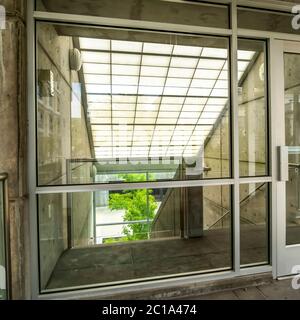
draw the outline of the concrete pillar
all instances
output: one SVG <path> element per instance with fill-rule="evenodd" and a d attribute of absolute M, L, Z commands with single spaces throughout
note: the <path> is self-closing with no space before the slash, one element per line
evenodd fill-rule
<path fill-rule="evenodd" d="M 4 6 L 6 13 L 5 29 L 0 30 L 0 151 L 0 172 L 4 172 L 8 173 L 9 214 L 10 226 L 10 236 L 11 280 L 12 286 L 11 291 L 12 299 L 24 299 L 29 297 L 29 278 L 28 273 L 29 269 L 28 248 L 29 225 L 27 191 L 26 167 L 27 131 L 26 94 L 26 53 L 25 0 L 0 0 L 0 5 Z"/>

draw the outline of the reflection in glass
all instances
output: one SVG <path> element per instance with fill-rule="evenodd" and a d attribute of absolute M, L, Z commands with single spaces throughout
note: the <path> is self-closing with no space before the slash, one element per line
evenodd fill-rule
<path fill-rule="evenodd" d="M 269 207 L 268 184 L 264 183 L 256 184 L 244 184 L 240 186 L 240 252 L 241 264 L 243 267 L 263 264 L 267 264 L 269 261 Z"/>
<path fill-rule="evenodd" d="M 40 270 L 42 290 L 103 284 L 110 282 L 131 281 L 153 277 L 162 277 L 193 272 L 205 272 L 232 269 L 231 200 L 230 187 L 226 186 L 209 187 L 125 190 L 113 191 L 102 190 L 93 193 L 53 194 L 39 195 L 39 202 Z M 145 177 L 140 175 L 125 174 L 121 177 L 127 181 L 136 180 L 144 181 Z"/>
<path fill-rule="evenodd" d="M 239 136 L 240 142 L 239 146 L 240 166 L 240 176 L 263 176 L 268 174 L 268 169 L 267 162 L 268 156 L 267 137 L 268 133 L 267 126 L 267 113 L 266 68 L 266 50 L 264 41 L 239 40 L 238 44 L 239 48 L 238 59 L 239 57 L 239 70 L 244 70 L 244 74 L 239 74 Z M 250 64 L 244 63 L 248 59 L 252 59 Z"/>
<path fill-rule="evenodd" d="M 300 91 L 300 79 L 298 67 L 300 64 L 300 54 L 284 53 L 285 75 L 285 143 L 289 148 L 288 152 L 289 154 L 288 158 L 289 166 L 289 180 L 286 184 L 286 244 L 289 245 L 300 244 L 300 187 L 299 189 L 300 177 L 299 173 L 300 167 L 300 133 L 299 129 L 300 111 L 299 97 Z"/>

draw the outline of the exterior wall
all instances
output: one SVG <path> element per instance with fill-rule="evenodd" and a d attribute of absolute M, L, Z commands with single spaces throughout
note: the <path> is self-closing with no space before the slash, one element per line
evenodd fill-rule
<path fill-rule="evenodd" d="M 26 48 L 25 43 L 26 39 L 25 34 L 26 30 L 25 25 L 25 1 L 21 0 L 1 0 L 0 5 L 4 6 L 7 14 L 6 19 L 6 30 L 0 30 L 0 146 L 1 150 L 0 155 L 0 172 L 8 172 L 9 213 L 10 225 L 11 268 L 12 296 L 13 299 L 21 299 L 29 297 L 29 242 L 28 238 L 29 232 L 29 218 L 27 193 L 26 162 L 27 142 L 26 138 L 27 132 L 26 93 L 25 79 L 26 77 Z"/>

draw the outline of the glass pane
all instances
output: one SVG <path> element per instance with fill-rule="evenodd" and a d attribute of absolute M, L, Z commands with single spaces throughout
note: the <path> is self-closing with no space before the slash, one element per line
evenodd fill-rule
<path fill-rule="evenodd" d="M 265 42 L 261 41 L 239 40 L 238 44 L 239 48 L 239 69 L 244 70 L 239 79 L 239 135 L 240 143 L 239 147 L 240 165 L 240 176 L 261 176 L 268 175 L 268 128 L 267 124 L 268 120 L 267 111 L 267 92 L 266 51 Z"/>
<path fill-rule="evenodd" d="M 57 12 L 69 14 L 75 14 L 128 19 L 161 22 L 210 27 L 229 28 L 229 13 L 228 6 L 224 5 L 211 5 L 199 3 L 184 3 L 160 0 L 114 0 L 113 2 L 110 0 L 83 0 L 79 1 L 65 0 L 62 2 L 58 0 L 36 0 L 36 10 L 41 11 Z"/>
<path fill-rule="evenodd" d="M 244 267 L 269 263 L 269 207 L 268 184 L 264 183 L 256 184 L 246 184 L 240 186 L 240 249 L 241 265 Z"/>
<path fill-rule="evenodd" d="M 6 300 L 7 296 L 6 287 L 6 253 L 5 242 L 6 244 L 5 237 L 5 229 L 4 204 L 4 188 L 3 183 L 4 182 L 0 181 L 0 300 Z"/>
<path fill-rule="evenodd" d="M 300 64 L 300 54 L 286 53 L 284 54 L 285 74 L 285 142 L 289 149 L 289 155 L 288 159 L 289 165 L 289 180 L 286 184 L 286 244 L 289 245 L 300 244 L 300 187 L 299 189 L 300 177 L 299 173 L 300 167 L 300 134 L 299 130 L 300 108 L 300 98 L 299 100 L 300 88 L 299 84 L 300 77 L 298 67 Z"/>
<path fill-rule="evenodd" d="M 39 212 L 40 261 L 41 290 L 58 289 L 91 285 L 99 285 L 110 282 L 133 281 L 154 277 L 158 278 L 185 273 L 201 273 L 219 270 L 228 270 L 232 268 L 231 186 L 204 187 L 108 191 L 104 190 L 91 193 L 57 194 L 47 194 L 38 196 Z M 145 179 L 142 174 L 123 174 L 122 178 L 128 181 Z M 170 177 L 165 173 L 165 178 Z"/>
<path fill-rule="evenodd" d="M 228 78 L 228 39 L 220 37 L 188 36 L 170 34 L 84 27 L 37 23 L 37 91 L 38 185 L 86 184 L 97 183 L 123 182 L 119 175 L 125 172 L 146 174 L 145 181 L 164 180 L 167 173 L 168 180 L 177 180 L 227 178 L 231 176 L 230 115 L 230 102 Z M 84 57 L 82 65 L 72 66 L 69 62 L 70 47 L 73 54 Z M 243 69 L 249 60 L 241 59 Z M 125 52 L 130 46 L 133 51 Z M 104 178 L 97 180 L 97 176 Z"/>
<path fill-rule="evenodd" d="M 290 13 L 280 12 L 273 12 L 269 10 L 261 10 L 245 8 L 238 8 L 238 27 L 240 28 L 258 30 L 276 32 L 288 33 L 292 33 L 299 34 L 299 30 L 293 29 L 292 24 L 292 20 L 294 16 Z"/>

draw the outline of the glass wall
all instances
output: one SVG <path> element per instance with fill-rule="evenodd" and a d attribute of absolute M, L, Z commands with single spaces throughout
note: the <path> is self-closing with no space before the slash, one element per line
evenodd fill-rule
<path fill-rule="evenodd" d="M 57 195 L 47 194 L 39 196 L 40 278 L 42 290 L 61 289 L 73 287 L 146 279 L 152 277 L 163 277 L 182 274 L 226 270 L 232 269 L 232 238 L 231 187 L 227 186 L 209 187 L 125 190 L 111 191 L 98 191 L 94 193 L 78 193 Z M 93 199 L 91 207 L 83 207 L 84 199 Z M 68 237 L 71 237 L 72 247 L 68 247 Z M 71 229 L 71 235 L 66 231 Z M 130 173 L 128 179 L 132 178 Z"/>
<path fill-rule="evenodd" d="M 208 273 L 233 269 L 233 235 L 232 190 L 233 186 L 232 163 L 233 146 L 230 83 L 230 36 L 209 36 L 105 27 L 87 27 L 70 24 L 38 22 L 36 26 L 36 60 L 37 180 L 39 191 L 48 188 L 37 195 L 39 250 L 39 276 L 41 293 L 107 285 L 201 273 Z M 268 143 L 267 55 L 265 41 L 238 39 L 238 67 L 240 164 L 240 177 L 268 176 L 269 172 Z M 84 13 L 92 8 L 97 16 L 97 6 L 101 2 L 101 14 L 108 17 L 129 18 L 137 20 L 202 25 L 198 15 L 205 14 L 208 18 L 204 25 L 228 28 L 228 18 L 211 20 L 205 11 L 214 8 L 205 4 L 160 1 L 143 1 L 144 5 L 138 16 L 136 11 L 117 10 L 113 13 L 107 1 L 75 3 L 71 10 L 67 4 L 54 1 L 37 1 L 37 9 L 55 12 Z M 240 185 L 240 209 L 240 251 L 242 267 L 269 263 L 269 200 L 267 183 Z M 149 9 L 157 7 L 165 12 L 170 5 L 173 9 L 168 16 L 164 17 Z M 217 15 L 227 14 L 228 6 L 215 6 Z M 140 1 L 129 1 L 131 8 L 140 5 Z M 115 9 L 123 7 L 123 2 L 117 0 Z M 63 185 L 65 190 L 60 193 L 56 187 Z M 202 7 L 206 10 L 192 10 Z"/>
<path fill-rule="evenodd" d="M 5 218 L 4 214 L 5 214 L 4 192 L 4 185 L 3 181 L 0 181 L 0 300 L 4 300 L 7 299 L 7 290 L 6 286 L 7 282 L 6 275 L 6 250 L 5 246 L 6 242 L 5 235 Z"/>
<path fill-rule="evenodd" d="M 244 267 L 269 263 L 269 187 L 267 183 L 254 183 L 252 184 L 244 184 L 240 186 L 240 249 L 241 265 Z"/>
<path fill-rule="evenodd" d="M 216 37 L 185 36 L 163 33 L 156 33 L 107 29 L 96 29 L 38 23 L 37 28 L 37 108 L 38 130 L 38 185 L 84 184 L 99 183 L 124 182 L 122 173 L 138 173 L 131 182 L 167 180 L 186 180 L 220 178 L 227 178 L 231 176 L 230 111 L 228 56 L 228 38 Z M 239 66 L 239 73 L 243 75 L 253 56 L 249 51 Z"/>
<path fill-rule="evenodd" d="M 264 41 L 257 41 L 240 39 L 238 43 L 239 53 L 239 69 L 241 69 L 243 64 L 247 64 L 247 66 L 244 73 L 239 73 L 239 130 L 240 176 L 245 177 L 264 176 L 268 175 L 269 166 L 268 163 L 268 119 L 267 78 L 266 45 Z M 246 60 L 250 59 L 250 65 Z"/>

